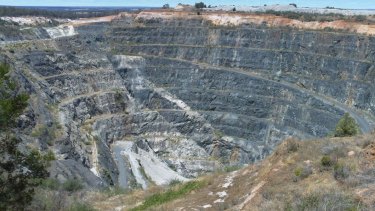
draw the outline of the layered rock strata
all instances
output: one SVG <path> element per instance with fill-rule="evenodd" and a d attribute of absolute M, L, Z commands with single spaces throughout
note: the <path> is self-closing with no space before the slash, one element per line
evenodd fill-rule
<path fill-rule="evenodd" d="M 240 165 L 255 162 L 264 158 L 284 139 L 291 136 L 307 139 L 329 135 L 342 115 L 347 112 L 357 120 L 363 132 L 369 132 L 374 128 L 375 98 L 373 93 L 375 78 L 375 37 L 356 34 L 292 29 L 283 27 L 269 27 L 265 24 L 240 24 L 236 26 L 218 25 L 208 19 L 195 15 L 170 17 L 140 14 L 123 15 L 109 23 L 98 23 L 71 26 L 62 31 L 55 29 L 46 31 L 49 37 L 18 43 L 3 43 L 2 47 L 5 51 L 11 48 L 13 52 L 5 53 L 8 59 L 22 78 L 24 87 L 35 97 L 30 106 L 33 125 L 25 128 L 25 140 L 32 140 L 32 131 L 41 130 L 46 132 L 36 135 L 38 145 L 55 150 L 58 159 L 52 167 L 53 176 L 63 180 L 69 178 L 79 178 L 91 186 L 119 185 L 132 188 L 139 187 L 146 188 L 152 184 L 162 185 L 174 180 L 186 180 L 228 165 Z"/>

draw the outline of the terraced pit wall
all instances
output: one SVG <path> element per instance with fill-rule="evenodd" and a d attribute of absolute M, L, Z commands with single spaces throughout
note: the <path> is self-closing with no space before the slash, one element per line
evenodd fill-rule
<path fill-rule="evenodd" d="M 307 139 L 326 136 L 332 132 L 337 122 L 345 112 L 349 112 L 358 122 L 363 132 L 370 132 L 374 127 L 375 103 L 374 93 L 375 67 L 375 37 L 351 33 L 302 30 L 285 27 L 271 27 L 266 24 L 245 23 L 237 25 L 218 25 L 207 19 L 197 15 L 166 17 L 162 15 L 145 16 L 141 13 L 137 15 L 125 14 L 109 23 L 98 23 L 76 26 L 72 36 L 44 40 L 42 45 L 36 40 L 28 44 L 28 48 L 19 47 L 16 52 L 7 54 L 13 65 L 26 79 L 25 85 L 38 99 L 33 108 L 35 125 L 47 125 L 51 130 L 56 123 L 61 126 L 52 146 L 47 146 L 48 134 L 41 134 L 37 140 L 43 146 L 54 149 L 59 159 L 52 168 L 52 176 L 62 180 L 73 177 L 80 178 L 90 186 L 105 186 L 113 184 L 131 188 L 139 187 L 146 188 L 152 184 L 166 184 L 175 179 L 186 180 L 227 165 L 239 165 L 255 162 L 264 158 L 284 139 L 291 136 Z M 26 131 L 36 130 L 29 127 Z"/>

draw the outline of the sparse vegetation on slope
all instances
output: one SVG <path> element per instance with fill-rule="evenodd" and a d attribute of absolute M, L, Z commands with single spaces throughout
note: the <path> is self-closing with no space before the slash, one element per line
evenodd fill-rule
<path fill-rule="evenodd" d="M 259 164 L 255 164 L 231 173 L 221 173 L 205 177 L 206 184 L 193 194 L 188 194 L 178 200 L 164 200 L 164 196 L 157 194 L 145 199 L 145 203 L 136 209 L 146 209 L 152 206 L 152 210 L 172 210 L 176 208 L 194 208 L 199 209 L 204 206 L 209 210 L 324 210 L 324 208 L 331 210 L 368 210 L 375 201 L 373 193 L 375 189 L 372 185 L 374 181 L 373 173 L 375 156 L 375 140 L 372 134 L 352 137 L 328 138 L 319 140 L 299 141 L 297 150 L 290 150 L 290 140 L 281 144 L 273 154 Z M 139 197 L 139 193 L 131 193 L 132 197 Z"/>
<path fill-rule="evenodd" d="M 322 210 L 335 210 L 339 211 L 344 210 L 358 211 L 364 209 L 362 204 L 351 196 L 344 192 L 336 190 L 331 191 L 329 190 L 321 190 L 308 194 L 304 196 L 296 197 L 294 201 L 289 204 L 285 205 L 285 210 L 301 210 L 305 211 Z"/>

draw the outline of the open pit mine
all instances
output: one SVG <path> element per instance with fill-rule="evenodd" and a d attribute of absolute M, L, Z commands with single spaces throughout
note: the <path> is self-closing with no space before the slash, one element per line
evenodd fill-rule
<path fill-rule="evenodd" d="M 220 12 L 165 11 L 153 10 L 147 11 L 123 13 L 113 16 L 65 22 L 56 27 L 22 27 L 14 33 L 0 31 L 0 57 L 12 66 L 14 77 L 31 96 L 28 107 L 18 121 L 19 135 L 24 144 L 34 145 L 43 150 L 52 150 L 57 157 L 50 168 L 51 177 L 62 180 L 77 178 L 90 187 L 104 187 L 116 185 L 127 189 L 169 184 L 173 180 L 186 181 L 227 166 L 241 166 L 257 162 L 265 158 L 287 137 L 296 137 L 302 140 L 325 137 L 331 134 L 340 118 L 347 112 L 356 120 L 363 134 L 373 130 L 375 123 L 375 25 L 341 21 L 323 22 L 304 22 L 273 15 Z"/>

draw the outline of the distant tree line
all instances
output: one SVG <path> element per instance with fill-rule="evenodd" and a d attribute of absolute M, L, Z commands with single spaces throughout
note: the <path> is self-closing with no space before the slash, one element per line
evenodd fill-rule
<path fill-rule="evenodd" d="M 270 14 L 297 20 L 309 22 L 314 21 L 324 22 L 328 21 L 343 20 L 360 22 L 364 22 L 373 23 L 374 21 L 370 19 L 363 15 L 346 16 L 342 14 L 334 13 L 323 14 L 315 13 L 298 12 L 288 11 L 280 11 L 268 10 L 264 12 L 254 12 L 257 14 Z"/>
<path fill-rule="evenodd" d="M 0 6 L 0 17 L 3 16 L 10 16 L 14 17 L 25 16 L 41 16 L 51 18 L 67 18 L 71 19 L 86 18 L 113 15 L 126 10 L 122 10 L 115 9 L 111 10 L 101 10 L 93 8 L 93 9 L 81 11 L 64 11 L 52 10 L 28 8 L 24 8 L 5 6 Z"/>

